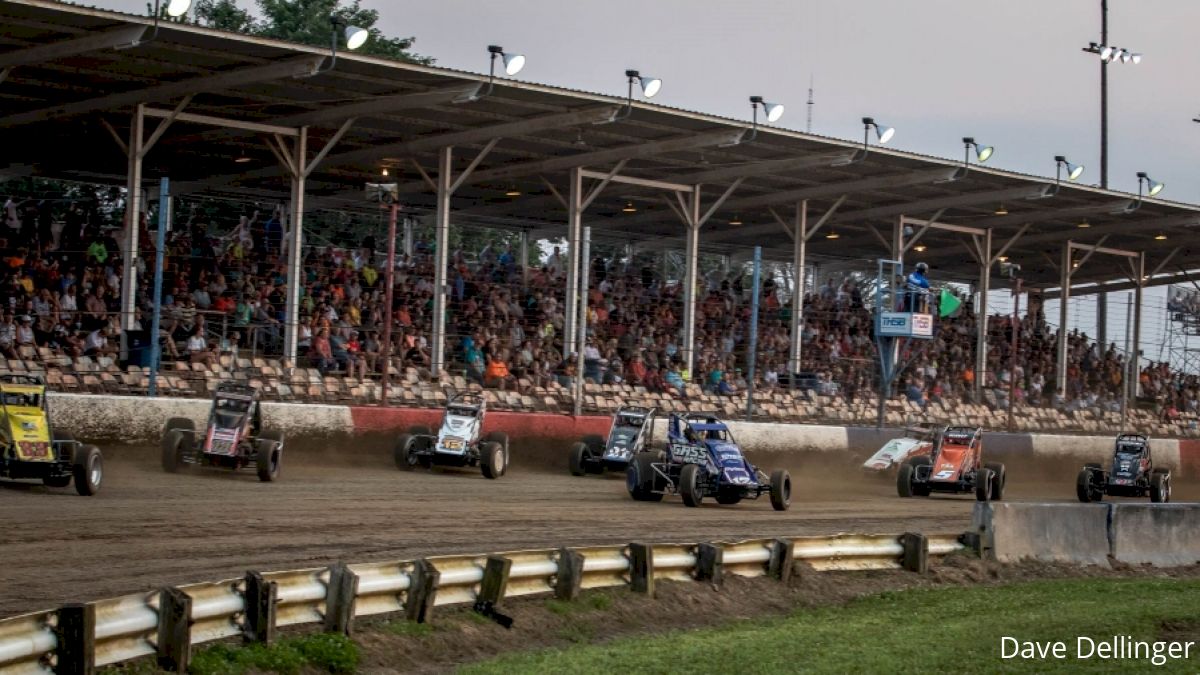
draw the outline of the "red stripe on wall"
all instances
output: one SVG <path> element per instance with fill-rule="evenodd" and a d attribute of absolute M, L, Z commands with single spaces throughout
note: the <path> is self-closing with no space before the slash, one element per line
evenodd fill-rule
<path fill-rule="evenodd" d="M 487 413 L 485 421 L 485 432 L 501 431 L 514 438 L 574 439 L 586 434 L 608 435 L 610 418 L 600 416 L 585 416 L 577 417 L 545 413 L 524 413 L 496 411 Z M 424 425 L 434 430 L 441 421 L 442 410 L 433 409 L 385 408 L 350 406 L 354 433 L 379 432 L 401 432 L 415 425 Z"/>
<path fill-rule="evenodd" d="M 1178 440 L 1179 446 L 1181 474 L 1191 478 L 1200 477 L 1200 440 Z"/>

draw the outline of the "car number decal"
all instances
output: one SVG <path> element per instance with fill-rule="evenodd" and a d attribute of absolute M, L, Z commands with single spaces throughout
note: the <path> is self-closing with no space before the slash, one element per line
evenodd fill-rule
<path fill-rule="evenodd" d="M 935 476 L 936 479 L 943 479 L 948 478 L 954 474 L 953 470 L 945 470 L 938 472 Z"/>

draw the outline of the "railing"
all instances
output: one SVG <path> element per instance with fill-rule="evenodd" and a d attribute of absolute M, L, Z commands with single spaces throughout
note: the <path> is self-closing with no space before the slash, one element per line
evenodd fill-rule
<path fill-rule="evenodd" d="M 908 534 L 898 535 L 833 535 L 690 544 L 632 544 L 431 557 L 425 559 L 344 565 L 269 573 L 248 572 L 244 578 L 180 586 L 17 616 L 0 621 L 0 673 L 90 672 L 93 668 L 153 655 L 167 670 L 186 670 L 193 645 L 240 636 L 250 642 L 271 642 L 278 627 L 319 622 L 327 632 L 350 633 L 355 618 L 402 612 L 409 621 L 427 622 L 435 606 L 474 604 L 477 611 L 495 616 L 493 606 L 504 598 L 550 593 L 569 601 L 585 589 L 628 586 L 635 592 L 652 593 L 657 580 L 701 580 L 719 584 L 725 575 L 787 579 L 797 560 L 818 571 L 884 569 L 907 569 L 924 573 L 928 560 L 966 549 L 958 536 Z"/>

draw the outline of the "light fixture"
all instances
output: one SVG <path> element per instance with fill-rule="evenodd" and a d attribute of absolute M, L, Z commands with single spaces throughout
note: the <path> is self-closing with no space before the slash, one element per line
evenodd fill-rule
<path fill-rule="evenodd" d="M 151 31 L 148 37 L 138 39 L 127 45 L 118 46 L 117 49 L 136 47 L 154 40 L 158 34 L 160 18 L 163 12 L 161 8 L 161 0 L 155 0 L 152 19 L 153 23 Z M 186 14 L 192 4 L 192 0 L 169 0 L 164 12 L 171 18 L 179 18 Z"/>
<path fill-rule="evenodd" d="M 632 201 L 627 201 L 626 205 L 622 208 L 622 212 L 627 213 L 633 213 L 637 212 L 637 208 Z"/>
<path fill-rule="evenodd" d="M 1056 182 L 1061 182 L 1061 172 L 1064 166 L 1067 170 L 1067 177 L 1069 181 L 1074 181 L 1078 179 L 1084 171 L 1084 166 L 1071 163 L 1065 156 L 1055 155 L 1056 169 Z"/>
<path fill-rule="evenodd" d="M 348 24 L 346 20 L 337 14 L 331 14 L 329 20 L 331 27 L 331 57 L 327 64 L 314 71 L 313 75 L 329 71 L 335 67 L 338 53 L 339 32 L 345 40 L 347 49 L 353 51 L 363 46 L 371 35 L 366 29 Z"/>
<path fill-rule="evenodd" d="M 969 170 L 971 151 L 973 147 L 979 164 L 985 162 L 991 157 L 994 152 L 993 146 L 982 145 L 976 142 L 973 137 L 963 137 L 963 141 L 965 148 L 964 164 L 966 170 Z"/>
<path fill-rule="evenodd" d="M 190 7 L 192 0 L 169 0 L 166 10 L 167 14 L 172 17 L 179 17 L 184 15 Z"/>
<path fill-rule="evenodd" d="M 1107 45 L 1102 45 L 1095 42 L 1090 42 L 1088 47 L 1083 48 L 1082 51 L 1098 55 L 1101 61 L 1106 64 L 1117 62 L 1139 64 L 1142 58 L 1142 53 L 1132 51 L 1128 49 Z"/>
<path fill-rule="evenodd" d="M 234 159 L 234 163 L 247 163 L 252 161 L 252 158 L 243 153 Z"/>
<path fill-rule="evenodd" d="M 522 192 L 517 188 L 515 184 L 510 185 L 505 194 L 506 196 L 511 197 L 521 196 Z"/>
<path fill-rule="evenodd" d="M 1138 197 L 1140 202 L 1142 195 L 1143 182 L 1146 186 L 1146 196 L 1153 197 L 1160 193 L 1165 186 L 1161 183 L 1151 178 L 1144 172 L 1137 172 L 1138 184 Z"/>
<path fill-rule="evenodd" d="M 501 59 L 504 65 L 505 74 L 513 76 L 519 73 L 525 65 L 527 58 L 523 55 L 506 53 L 502 46 L 490 45 L 486 48 L 490 55 L 489 74 L 487 89 L 476 97 L 476 99 L 490 95 L 493 91 L 495 79 L 495 67 L 497 58 Z"/>
<path fill-rule="evenodd" d="M 734 226 L 739 226 L 743 224 L 743 222 L 737 214 L 729 221 L 729 225 Z"/>
<path fill-rule="evenodd" d="M 1090 224 L 1088 221 L 1084 220 L 1077 224 L 1077 228 L 1081 229 L 1085 229 L 1090 228 Z"/>
<path fill-rule="evenodd" d="M 840 234 L 839 234 L 834 230 L 830 230 L 825 236 L 826 239 L 834 240 L 840 238 Z"/>
<path fill-rule="evenodd" d="M 996 259 L 1000 262 L 1006 262 L 1010 259 L 1009 258 L 1008 256 L 1000 256 Z"/>
<path fill-rule="evenodd" d="M 757 122 L 757 112 L 760 105 L 761 105 L 766 115 L 767 121 L 773 123 L 777 121 L 782 117 L 784 110 L 784 105 L 765 101 L 761 96 L 750 96 L 749 99 L 752 105 L 752 110 L 753 118 L 751 134 L 741 142 L 748 142 L 755 139 L 758 131 Z"/>
<path fill-rule="evenodd" d="M 918 244 L 913 247 L 916 252 L 920 253 L 926 251 L 926 246 L 922 244 Z"/>
<path fill-rule="evenodd" d="M 1161 232 L 1154 237 L 1154 239 L 1160 241 L 1165 240 L 1167 239 L 1167 235 L 1165 233 Z"/>
<path fill-rule="evenodd" d="M 385 177 L 389 176 L 389 170 L 386 166 L 381 169 L 381 175 Z"/>
<path fill-rule="evenodd" d="M 877 138 L 878 144 L 885 144 L 891 139 L 895 132 L 894 128 L 877 123 L 872 117 L 863 117 L 862 122 L 864 126 L 864 133 L 863 152 L 851 161 L 860 161 L 865 158 L 869 150 L 869 135 L 872 128 L 874 128 Z"/>
<path fill-rule="evenodd" d="M 642 91 L 644 96 L 648 99 L 653 97 L 659 92 L 662 83 L 660 79 L 646 76 L 641 76 L 638 70 L 627 69 L 625 73 L 628 85 L 627 104 L 624 112 L 617 117 L 617 119 L 624 119 L 629 117 L 632 112 L 633 90 L 634 83 L 637 82 Z"/>
<path fill-rule="evenodd" d="M 995 211 L 993 215 L 1001 216 L 1008 215 L 1009 212 L 1003 204 L 1001 203 Z"/>

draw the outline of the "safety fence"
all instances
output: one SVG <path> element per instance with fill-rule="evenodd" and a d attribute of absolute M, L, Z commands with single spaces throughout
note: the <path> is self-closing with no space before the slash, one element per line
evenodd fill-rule
<path fill-rule="evenodd" d="M 97 667 L 153 655 L 162 669 L 186 671 L 193 645 L 240 636 L 247 642 L 271 643 L 278 628 L 301 624 L 321 624 L 326 631 L 350 634 L 356 618 L 399 613 L 412 622 L 429 622 L 435 607 L 467 604 L 503 623 L 507 618 L 494 610 L 502 599 L 543 593 L 571 601 L 587 588 L 628 587 L 635 592 L 653 594 L 656 580 L 721 582 L 725 576 L 790 578 L 794 562 L 803 562 L 815 571 L 901 569 L 924 572 L 929 560 L 966 549 L 959 536 L 906 533 L 898 536 L 846 534 L 691 544 L 629 544 L 433 557 L 411 560 L 353 564 L 268 573 L 249 572 L 241 578 L 179 586 L 17 616 L 0 621 L 0 673 L 90 673 Z"/>

